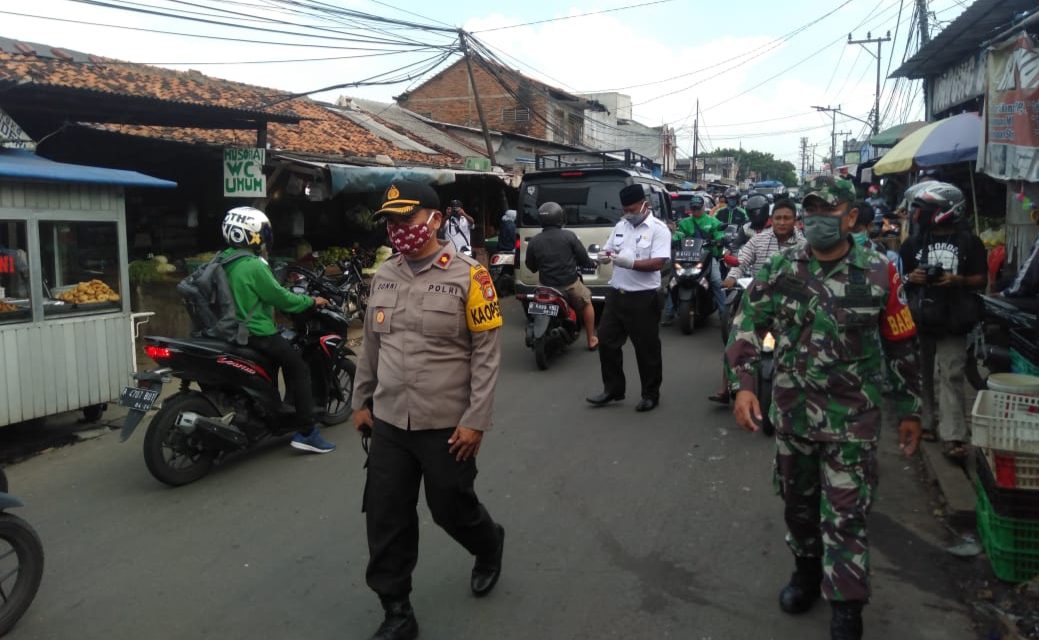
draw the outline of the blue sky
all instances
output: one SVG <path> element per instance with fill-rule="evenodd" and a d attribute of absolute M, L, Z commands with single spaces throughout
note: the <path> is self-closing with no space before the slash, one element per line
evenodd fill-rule
<path fill-rule="evenodd" d="M 856 39 L 890 32 L 895 41 L 884 46 L 882 70 L 897 68 L 905 53 L 914 0 L 812 0 L 716 2 L 675 0 L 646 4 L 647 0 L 480 2 L 470 0 L 436 3 L 396 0 L 321 0 L 328 3 L 383 16 L 466 28 L 517 70 L 566 90 L 582 92 L 617 90 L 633 97 L 635 119 L 649 125 L 670 124 L 677 129 L 681 156 L 690 149 L 696 100 L 701 104 L 701 149 L 738 146 L 766 151 L 796 163 L 800 138 L 805 135 L 821 156 L 829 145 L 830 116 L 813 110 L 811 105 L 838 106 L 850 116 L 867 120 L 874 102 L 875 60 L 862 47 L 845 44 L 849 31 Z M 311 58 L 339 55 L 316 49 L 215 41 L 57 22 L 50 20 L 0 14 L 0 35 L 138 62 L 184 63 Z M 170 68 L 195 68 L 208 75 L 300 92 L 368 77 L 417 60 L 417 53 L 390 57 L 276 64 L 176 64 Z M 243 36 L 242 32 L 86 5 L 68 0 L 5 0 L 0 10 L 165 30 Z M 881 101 L 882 128 L 922 116 L 922 98 L 917 83 L 886 81 Z M 340 93 L 387 101 L 418 81 L 387 87 L 354 88 L 315 95 L 332 101 Z M 929 7 L 940 25 L 952 21 L 970 0 L 929 0 Z M 863 123 L 838 115 L 837 129 L 856 137 L 865 132 Z M 174 7 L 170 0 L 136 0 L 145 5 Z M 239 0 L 243 9 L 269 0 Z M 425 40 L 440 42 L 451 37 L 422 35 Z M 194 0 L 213 8 L 222 2 Z M 304 19 L 280 14 L 286 20 Z M 603 10 L 641 5 L 618 11 Z"/>

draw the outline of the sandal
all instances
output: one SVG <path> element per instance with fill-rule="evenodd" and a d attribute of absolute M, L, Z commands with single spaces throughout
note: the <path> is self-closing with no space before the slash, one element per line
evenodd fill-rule
<path fill-rule="evenodd" d="M 595 351 L 599 344 L 599 339 L 596 337 L 592 337 L 589 341 L 587 349 L 590 351 Z"/>
<path fill-rule="evenodd" d="M 958 462 L 965 461 L 968 455 L 966 442 L 958 441 L 949 441 L 944 444 L 943 453 L 948 459 Z"/>

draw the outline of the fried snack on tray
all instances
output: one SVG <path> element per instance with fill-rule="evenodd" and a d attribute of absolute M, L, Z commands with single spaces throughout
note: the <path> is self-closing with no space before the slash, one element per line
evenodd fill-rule
<path fill-rule="evenodd" d="M 57 295 L 57 299 L 70 303 L 78 304 L 91 303 L 116 302 L 120 301 L 120 296 L 113 291 L 110 287 L 100 280 L 95 279 L 88 282 L 81 282 L 74 287 Z"/>

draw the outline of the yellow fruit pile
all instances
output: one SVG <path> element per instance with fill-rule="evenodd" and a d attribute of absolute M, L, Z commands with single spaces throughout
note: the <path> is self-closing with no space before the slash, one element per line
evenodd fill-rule
<path fill-rule="evenodd" d="M 57 299 L 70 303 L 87 303 L 116 302 L 120 300 L 120 296 L 113 291 L 110 287 L 100 280 L 95 279 L 88 282 L 82 282 L 78 284 L 73 288 L 57 295 Z"/>

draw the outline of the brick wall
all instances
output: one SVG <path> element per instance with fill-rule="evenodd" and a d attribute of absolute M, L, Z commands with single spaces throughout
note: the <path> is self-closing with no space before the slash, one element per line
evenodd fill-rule
<path fill-rule="evenodd" d="M 475 63 L 473 71 L 488 127 L 493 130 L 506 131 L 549 140 L 562 139 L 547 128 L 544 119 L 553 120 L 551 101 L 541 84 L 502 70 L 519 100 L 505 90 L 498 80 Z M 478 128 L 480 124 L 478 112 L 472 95 L 468 71 L 463 59 L 397 100 L 400 106 L 440 121 Z M 526 109 L 530 111 L 524 122 L 522 111 Z"/>

